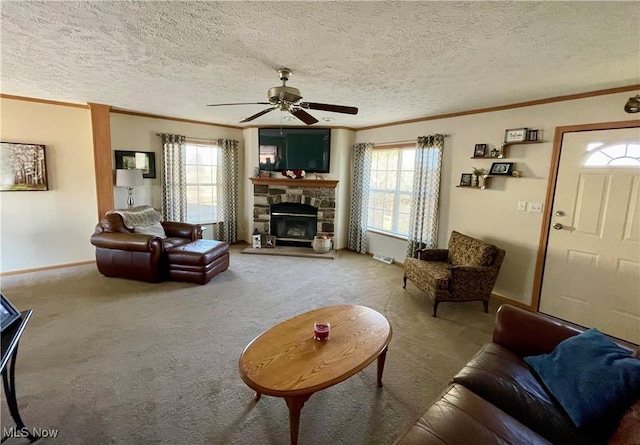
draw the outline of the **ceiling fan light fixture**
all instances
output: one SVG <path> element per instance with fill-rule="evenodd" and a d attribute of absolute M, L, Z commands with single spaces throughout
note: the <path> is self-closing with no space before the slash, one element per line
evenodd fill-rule
<path fill-rule="evenodd" d="M 625 105 L 624 110 L 628 113 L 636 113 L 640 112 L 640 95 L 636 95 L 636 96 L 629 98 L 626 104 Z"/>
<path fill-rule="evenodd" d="M 285 85 L 292 73 L 288 68 L 279 68 L 278 73 L 283 85 L 270 88 L 267 90 L 268 102 L 242 103 L 210 104 L 207 106 L 247 105 L 251 104 L 270 105 L 270 107 L 251 116 L 243 118 L 239 123 L 246 123 L 258 118 L 271 111 L 277 109 L 282 112 L 287 112 L 308 125 L 313 125 L 319 121 L 304 109 L 316 110 L 356 115 L 359 112 L 357 107 L 311 102 L 300 102 L 302 96 L 299 89 Z M 326 123 L 335 120 L 331 118 L 322 118 Z M 286 117 L 280 117 L 284 120 L 293 120 Z"/>

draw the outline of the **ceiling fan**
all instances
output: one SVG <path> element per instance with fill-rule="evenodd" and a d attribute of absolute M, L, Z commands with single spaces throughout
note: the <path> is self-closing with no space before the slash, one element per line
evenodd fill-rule
<path fill-rule="evenodd" d="M 302 98 L 299 89 L 285 85 L 292 73 L 288 68 L 281 68 L 277 70 L 282 86 L 271 87 L 268 91 L 268 102 L 242 103 L 212 104 L 206 106 L 250 105 L 251 104 L 270 105 L 270 107 L 259 112 L 240 121 L 242 123 L 251 121 L 273 110 L 278 109 L 282 111 L 287 111 L 308 125 L 316 124 L 318 120 L 304 110 L 304 109 L 327 111 L 354 115 L 358 113 L 358 108 L 354 107 L 310 102 L 299 102 Z"/>

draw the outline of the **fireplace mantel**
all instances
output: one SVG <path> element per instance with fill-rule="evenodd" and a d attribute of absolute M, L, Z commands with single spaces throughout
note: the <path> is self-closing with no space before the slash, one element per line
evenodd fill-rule
<path fill-rule="evenodd" d="M 336 188 L 338 181 L 336 180 L 322 180 L 300 179 L 274 178 L 253 178 L 249 178 L 254 185 L 277 185 L 305 187 L 319 187 Z"/>

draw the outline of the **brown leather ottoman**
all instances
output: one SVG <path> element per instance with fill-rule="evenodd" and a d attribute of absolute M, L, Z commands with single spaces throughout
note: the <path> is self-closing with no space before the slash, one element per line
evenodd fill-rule
<path fill-rule="evenodd" d="M 184 245 L 178 246 L 167 251 L 168 271 L 169 279 L 176 281 L 182 281 L 200 284 L 206 284 L 217 274 L 226 270 L 229 265 L 229 244 L 225 242 L 200 239 Z"/>

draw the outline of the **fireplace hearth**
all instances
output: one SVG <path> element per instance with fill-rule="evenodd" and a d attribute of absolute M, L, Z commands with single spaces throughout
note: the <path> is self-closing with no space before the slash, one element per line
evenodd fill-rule
<path fill-rule="evenodd" d="M 318 209 L 315 207 L 307 204 L 293 203 L 277 203 L 270 206 L 270 234 L 276 237 L 276 245 L 289 246 L 309 247 L 316 234 Z"/>

